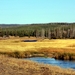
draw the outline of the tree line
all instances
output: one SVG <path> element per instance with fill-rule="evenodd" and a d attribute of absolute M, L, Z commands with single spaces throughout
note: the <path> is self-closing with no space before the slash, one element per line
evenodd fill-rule
<path fill-rule="evenodd" d="M 9 28 L 8 30 L 7 28 L 5 29 L 0 28 L 0 37 L 4 37 L 15 36 L 16 37 L 17 36 L 22 37 L 26 36 L 31 37 L 32 36 L 38 38 L 40 37 L 44 39 L 44 38 L 53 39 L 67 39 L 65 38 L 74 39 L 75 37 L 75 27 L 72 26 L 70 27 L 65 28 L 67 27 L 56 27 L 52 29 L 50 28 L 45 29 L 47 28 L 36 29 L 38 28 L 35 29 L 35 27 L 33 31 L 33 29 L 26 30 L 28 29 L 23 30 L 25 29 L 21 30 L 15 29 L 14 28 L 12 29 Z"/>

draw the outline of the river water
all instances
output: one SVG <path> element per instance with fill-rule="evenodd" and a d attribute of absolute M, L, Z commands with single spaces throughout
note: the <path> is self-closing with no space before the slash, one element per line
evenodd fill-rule
<path fill-rule="evenodd" d="M 33 57 L 31 58 L 26 58 L 26 59 L 38 62 L 40 63 L 49 64 L 62 67 L 63 68 L 71 68 L 75 69 L 75 61 L 69 61 L 57 60 L 53 59 L 55 58 L 51 58 L 39 57 Z"/>

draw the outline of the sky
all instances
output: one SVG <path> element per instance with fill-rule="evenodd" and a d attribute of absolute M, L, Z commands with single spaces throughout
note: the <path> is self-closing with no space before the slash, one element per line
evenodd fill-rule
<path fill-rule="evenodd" d="M 75 22 L 75 0 L 0 0 L 0 24 L 26 24 L 41 23 L 46 23 L 61 22 Z"/>

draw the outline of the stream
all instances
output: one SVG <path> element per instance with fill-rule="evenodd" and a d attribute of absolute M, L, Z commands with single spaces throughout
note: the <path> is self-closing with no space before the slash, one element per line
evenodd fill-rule
<path fill-rule="evenodd" d="M 55 66 L 59 66 L 63 68 L 71 68 L 75 69 L 75 61 L 69 61 L 57 60 L 53 59 L 55 58 L 51 58 L 39 57 L 30 57 L 32 58 L 27 58 L 25 59 L 35 61 L 39 63 L 50 64 L 54 66 L 55 64 Z"/>

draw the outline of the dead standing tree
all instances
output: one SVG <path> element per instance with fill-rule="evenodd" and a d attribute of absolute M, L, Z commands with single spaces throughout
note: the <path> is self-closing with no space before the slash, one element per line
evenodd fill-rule
<path fill-rule="evenodd" d="M 74 38 L 73 37 L 73 30 L 74 29 L 70 28 L 70 39 Z"/>
<path fill-rule="evenodd" d="M 45 37 L 45 30 L 43 28 L 41 31 L 41 36 L 43 40 Z"/>
<path fill-rule="evenodd" d="M 70 29 L 67 29 L 67 38 L 70 38 Z"/>
<path fill-rule="evenodd" d="M 51 39 L 51 32 L 49 28 L 48 31 L 48 39 Z"/>
<path fill-rule="evenodd" d="M 58 29 L 58 34 L 59 32 L 58 38 L 61 39 L 62 39 L 62 31 L 59 27 Z"/>
<path fill-rule="evenodd" d="M 73 29 L 73 37 L 75 40 L 75 26 Z"/>
<path fill-rule="evenodd" d="M 60 32 L 60 28 L 56 28 L 56 38 L 59 39 L 60 38 L 60 34 L 59 36 Z"/>
<path fill-rule="evenodd" d="M 75 38 L 75 27 L 72 26 L 72 38 Z"/>
<path fill-rule="evenodd" d="M 45 32 L 45 38 L 49 37 L 48 36 L 48 29 L 46 29 Z"/>
<path fill-rule="evenodd" d="M 39 30 L 36 30 L 36 38 L 40 37 L 39 36 Z"/>

